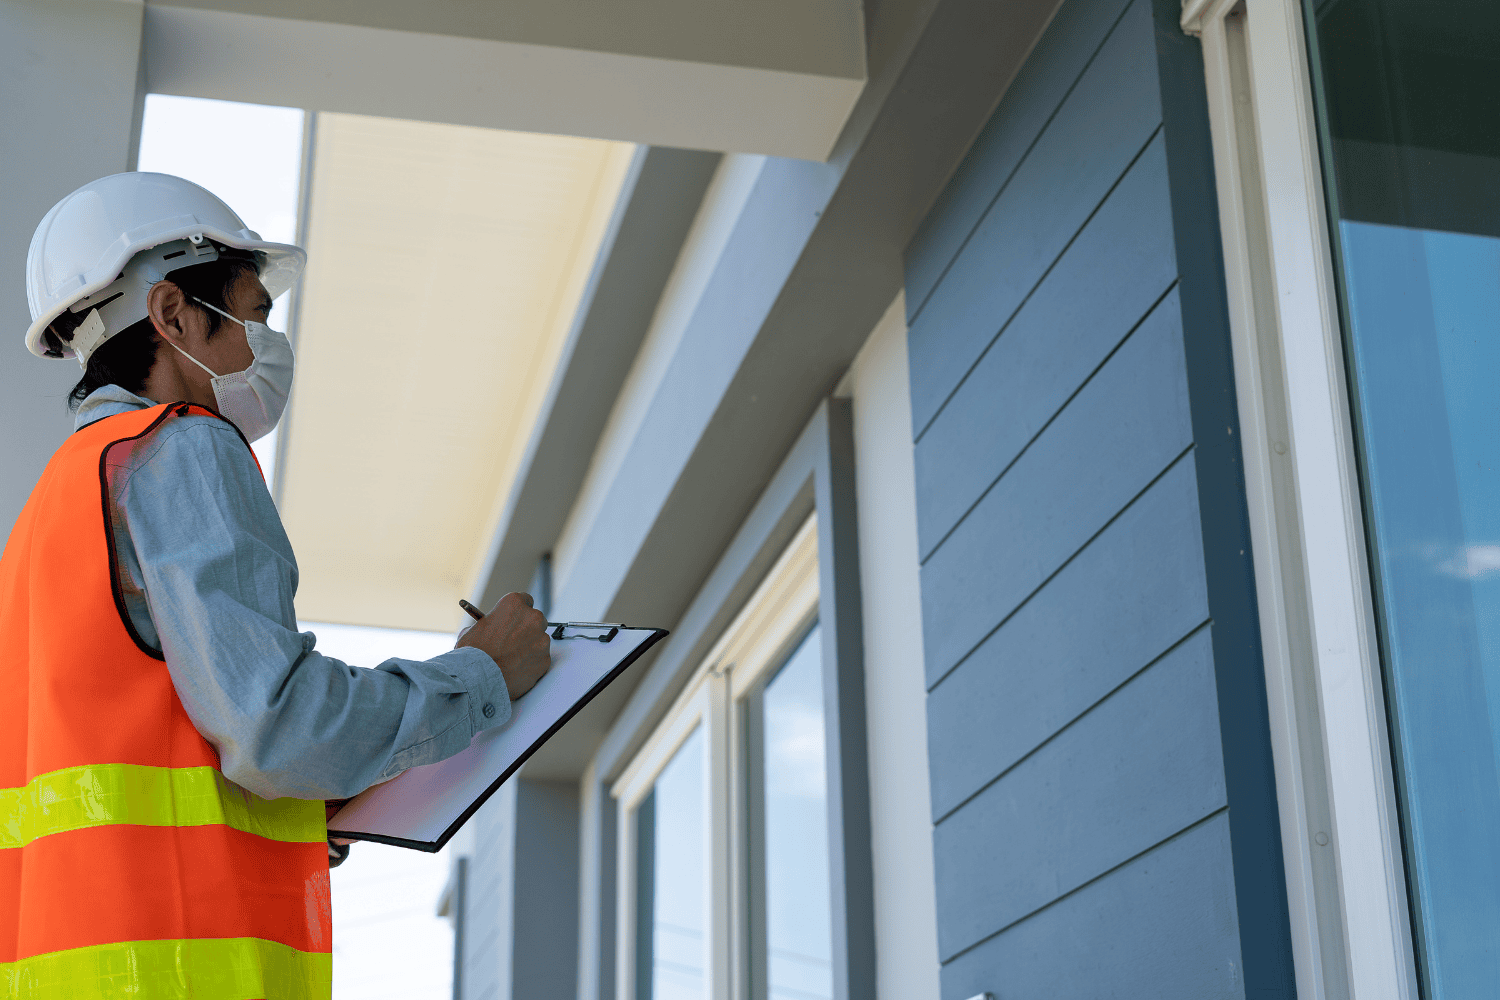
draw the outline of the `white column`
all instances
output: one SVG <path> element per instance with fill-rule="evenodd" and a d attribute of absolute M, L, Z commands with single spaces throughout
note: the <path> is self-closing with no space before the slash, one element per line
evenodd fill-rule
<path fill-rule="evenodd" d="M 36 359 L 26 351 L 22 341 L 30 320 L 24 284 L 27 248 L 38 221 L 57 200 L 91 179 L 133 168 L 142 102 L 140 64 L 143 4 L 127 0 L 0 0 L 0 178 L 5 188 L 0 203 L 0 540 L 6 538 L 46 462 L 73 427 L 65 396 L 82 373 L 74 362 Z"/>
<path fill-rule="evenodd" d="M 914 464 L 907 358 L 904 294 L 897 296 L 856 358 L 849 383 L 854 400 L 860 562 L 863 610 L 872 850 L 874 858 L 878 997 L 882 1000 L 936 1000 L 941 992 L 927 743 Z"/>

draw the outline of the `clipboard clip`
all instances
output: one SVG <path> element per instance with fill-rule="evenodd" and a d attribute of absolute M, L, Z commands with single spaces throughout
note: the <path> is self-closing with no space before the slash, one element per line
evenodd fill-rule
<path fill-rule="evenodd" d="M 610 642 L 625 625 L 617 623 L 564 622 L 560 623 L 548 622 L 548 630 L 552 640 L 578 639 L 598 641 L 602 643 Z M 601 634 L 566 634 L 570 629 L 578 633 L 603 633 Z"/>

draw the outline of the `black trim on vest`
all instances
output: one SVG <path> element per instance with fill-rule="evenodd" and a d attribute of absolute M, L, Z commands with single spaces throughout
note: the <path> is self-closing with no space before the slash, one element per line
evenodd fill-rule
<path fill-rule="evenodd" d="M 221 420 L 233 428 L 248 449 L 250 444 L 238 427 L 220 415 L 198 404 L 178 401 L 166 405 L 162 411 L 147 427 L 137 434 L 109 441 L 101 450 L 99 462 L 101 505 L 109 563 L 109 572 L 112 595 L 117 611 L 128 634 L 140 650 L 155 659 L 165 661 L 164 653 L 146 643 L 136 629 L 124 602 L 123 593 L 118 571 L 118 555 L 110 513 L 109 485 L 106 468 L 109 452 L 117 445 L 143 438 L 151 433 L 171 416 L 185 416 L 195 408 L 204 414 Z"/>

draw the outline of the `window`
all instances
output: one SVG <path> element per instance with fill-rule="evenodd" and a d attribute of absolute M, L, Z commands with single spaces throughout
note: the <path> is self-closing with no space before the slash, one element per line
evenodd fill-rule
<path fill-rule="evenodd" d="M 760 1000 L 832 1000 L 834 993 L 833 923 L 835 908 L 831 887 L 828 729 L 822 629 L 818 626 L 818 536 L 816 516 L 808 518 L 747 604 L 702 662 L 663 720 L 611 790 L 620 803 L 618 988 L 620 1000 L 678 1000 L 738 997 Z"/>
<path fill-rule="evenodd" d="M 828 843 L 828 793 L 821 635 L 816 625 L 774 676 L 754 689 L 740 707 L 746 721 L 745 770 L 750 859 L 747 866 L 749 911 L 750 996 L 758 1000 L 833 1000 L 832 938 Z"/>
<path fill-rule="evenodd" d="M 1309 0 L 1307 29 L 1362 485 L 1418 959 L 1427 996 L 1441 998 L 1489 995 L 1500 978 L 1500 855 L 1493 846 L 1500 821 L 1500 410 L 1494 387 L 1500 368 L 1500 110 L 1500 6 L 1454 0 Z"/>
<path fill-rule="evenodd" d="M 653 1000 L 689 1000 L 705 995 L 706 887 L 705 849 L 705 745 L 699 726 L 675 753 L 636 812 L 637 838 L 637 997 Z"/>

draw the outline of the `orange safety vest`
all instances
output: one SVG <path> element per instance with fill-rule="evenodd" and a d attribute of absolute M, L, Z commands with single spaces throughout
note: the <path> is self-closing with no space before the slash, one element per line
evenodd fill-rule
<path fill-rule="evenodd" d="M 52 458 L 8 538 L 0 563 L 0 999 L 9 1000 L 92 1000 L 96 998 L 235 1000 L 330 997 L 332 968 L 330 889 L 323 802 L 295 799 L 264 800 L 224 778 L 215 748 L 195 729 L 175 691 L 162 655 L 136 639 L 120 595 L 110 518 L 107 470 L 112 446 L 136 440 L 171 418 L 208 409 L 176 403 L 104 418 L 74 433 Z"/>

